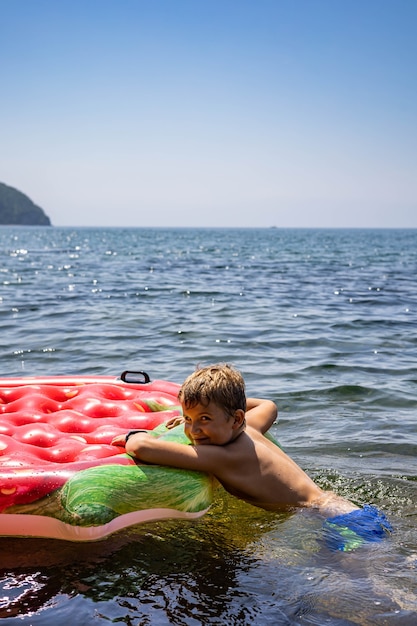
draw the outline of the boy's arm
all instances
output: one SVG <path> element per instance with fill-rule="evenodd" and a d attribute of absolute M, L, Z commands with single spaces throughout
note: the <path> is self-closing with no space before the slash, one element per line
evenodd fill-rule
<path fill-rule="evenodd" d="M 227 453 L 225 453 L 222 446 L 194 446 L 190 444 L 186 444 L 166 441 L 145 433 L 139 433 L 131 435 L 126 443 L 124 442 L 125 436 L 121 436 L 117 437 L 112 441 L 113 445 L 125 445 L 125 450 L 127 454 L 145 463 L 175 467 L 182 469 L 200 471 L 212 473 L 227 461 Z"/>
<path fill-rule="evenodd" d="M 276 419 L 278 414 L 278 409 L 274 402 L 269 400 L 253 398 L 247 398 L 246 412 L 245 416 L 247 424 L 259 431 L 263 434 L 268 431 Z"/>

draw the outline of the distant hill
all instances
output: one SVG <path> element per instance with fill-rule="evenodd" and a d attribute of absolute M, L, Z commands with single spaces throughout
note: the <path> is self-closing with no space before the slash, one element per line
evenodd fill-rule
<path fill-rule="evenodd" d="M 50 218 L 45 214 L 43 210 L 32 202 L 29 197 L 16 189 L 0 182 L 0 225 L 26 225 L 51 226 Z"/>

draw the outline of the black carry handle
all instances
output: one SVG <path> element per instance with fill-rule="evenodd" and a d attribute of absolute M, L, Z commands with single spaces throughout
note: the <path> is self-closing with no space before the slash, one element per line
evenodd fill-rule
<path fill-rule="evenodd" d="M 124 382 L 134 384 L 146 384 L 151 382 L 149 375 L 143 371 L 132 371 L 126 370 L 120 375 L 120 379 Z"/>

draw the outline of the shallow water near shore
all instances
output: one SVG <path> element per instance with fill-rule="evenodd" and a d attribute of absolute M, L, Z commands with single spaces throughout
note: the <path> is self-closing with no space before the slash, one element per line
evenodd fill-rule
<path fill-rule="evenodd" d="M 248 395 L 271 398 L 281 412 L 272 432 L 286 450 L 323 488 L 334 490 L 358 504 L 373 503 L 386 513 L 395 531 L 380 543 L 370 543 L 350 553 L 329 551 L 323 539 L 322 519 L 310 513 L 274 514 L 258 510 L 220 491 L 210 512 L 195 522 L 172 520 L 133 527 L 100 542 L 77 544 L 37 539 L 0 538 L 0 617 L 2 623 L 87 625 L 116 623 L 166 625 L 332 624 L 415 624 L 417 619 L 417 230 L 155 229 L 97 229 L 1 227 L 0 232 L 0 314 L 1 376 L 33 376 L 75 374 L 118 375 L 126 369 L 147 371 L 152 378 L 180 381 L 198 365 L 224 360 L 235 364 L 246 378 Z"/>

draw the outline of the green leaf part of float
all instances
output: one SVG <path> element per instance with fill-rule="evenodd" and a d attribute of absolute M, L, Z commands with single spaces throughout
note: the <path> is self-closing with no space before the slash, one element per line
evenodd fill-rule
<path fill-rule="evenodd" d="M 212 501 L 212 478 L 199 472 L 192 472 L 168 467 L 131 465 L 133 466 L 105 466 L 95 467 L 77 474 L 68 481 L 61 490 L 60 499 L 66 522 L 79 525 L 100 525 L 108 522 L 120 515 L 135 511 L 159 508 L 179 510 L 185 512 L 197 512 L 207 509 Z"/>

